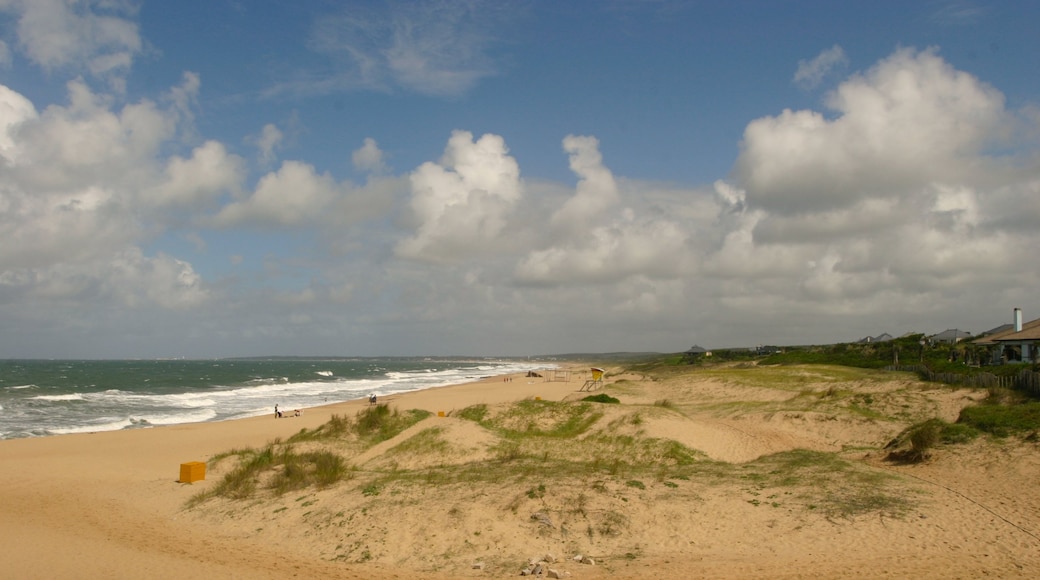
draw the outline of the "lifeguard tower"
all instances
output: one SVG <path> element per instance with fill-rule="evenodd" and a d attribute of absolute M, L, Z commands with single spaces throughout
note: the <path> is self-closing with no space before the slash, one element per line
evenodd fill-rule
<path fill-rule="evenodd" d="M 603 385 L 603 376 L 605 372 L 603 368 L 593 367 L 591 369 L 591 378 L 585 381 L 584 385 L 578 391 L 592 391 L 601 388 Z"/>

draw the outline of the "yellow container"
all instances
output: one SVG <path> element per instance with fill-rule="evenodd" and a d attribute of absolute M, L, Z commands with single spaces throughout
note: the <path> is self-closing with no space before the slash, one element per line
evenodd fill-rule
<path fill-rule="evenodd" d="M 439 411 L 438 413 L 438 417 L 445 417 L 445 412 L 443 411 Z"/>
<path fill-rule="evenodd" d="M 182 463 L 180 466 L 180 477 L 179 481 L 182 483 L 192 483 L 196 481 L 200 481 L 205 479 L 205 472 L 206 464 L 203 462 L 195 462 Z"/>

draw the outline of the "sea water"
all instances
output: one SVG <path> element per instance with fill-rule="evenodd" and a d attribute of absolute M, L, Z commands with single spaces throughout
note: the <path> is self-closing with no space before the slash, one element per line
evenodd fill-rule
<path fill-rule="evenodd" d="M 161 425 L 227 420 L 274 413 L 276 403 L 285 412 L 366 397 L 373 393 L 380 396 L 475 381 L 488 376 L 550 368 L 554 365 L 523 360 L 471 360 L 414 358 L 294 359 L 262 359 L 91 361 L 0 360 L 0 439 L 8 439 L 150 427 Z"/>

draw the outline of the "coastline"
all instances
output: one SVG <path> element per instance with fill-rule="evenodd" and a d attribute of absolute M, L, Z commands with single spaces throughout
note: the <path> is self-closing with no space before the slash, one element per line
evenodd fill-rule
<path fill-rule="evenodd" d="M 377 563 L 359 567 L 300 558 L 290 553 L 271 553 L 261 545 L 220 535 L 220 529 L 203 529 L 179 515 L 188 498 L 216 483 L 215 478 L 184 485 L 178 482 L 180 463 L 206 460 L 234 448 L 260 447 L 274 439 L 284 439 L 303 429 L 315 429 L 335 415 L 351 416 L 369 404 L 365 398 L 304 409 L 302 416 L 276 419 L 271 415 L 224 421 L 183 424 L 140 429 L 71 434 L 0 441 L 0 462 L 9 467 L 0 488 L 0 505 L 6 506 L 0 522 L 0 534 L 7 539 L 5 565 L 24 578 L 106 577 L 110 578 L 207 576 L 244 578 L 325 577 L 416 577 L 412 571 L 381 570 Z M 392 395 L 378 401 L 402 409 L 421 409 L 436 413 L 482 403 L 491 404 L 537 397 L 547 400 L 561 400 L 576 390 L 575 382 L 552 382 L 519 374 L 489 376 L 477 381 Z"/>
<path fill-rule="evenodd" d="M 245 500 L 216 500 L 188 509 L 189 498 L 218 484 L 221 467 L 191 485 L 178 482 L 180 465 L 244 447 L 255 449 L 325 423 L 333 415 L 352 416 L 369 404 L 363 399 L 307 409 L 301 417 L 262 417 L 131 430 L 0 441 L 0 459 L 7 468 L 0 490 L 7 567 L 21 578 L 176 578 L 200 576 L 227 578 L 497 578 L 517 575 L 526 558 L 554 552 L 574 580 L 637 578 L 780 578 L 971 577 L 1034 578 L 1040 571 L 1040 532 L 1030 514 L 1040 513 L 1040 499 L 1030 491 L 1040 473 L 1036 442 L 1028 440 L 980 440 L 942 450 L 929 462 L 904 466 L 884 461 L 884 446 L 905 423 L 865 419 L 838 406 L 827 412 L 778 412 L 767 407 L 808 398 L 828 408 L 835 382 L 800 382 L 794 399 L 781 380 L 775 388 L 692 373 L 660 378 L 610 374 L 605 388 L 624 402 L 595 408 L 605 429 L 592 434 L 622 443 L 628 437 L 681 444 L 701 455 L 681 477 L 658 471 L 616 475 L 604 468 L 559 477 L 540 472 L 539 461 L 488 464 L 486 430 L 450 412 L 481 403 L 491 406 L 538 397 L 548 401 L 580 400 L 583 377 L 578 372 L 566 383 L 515 375 L 394 395 L 380 401 L 401 410 L 422 409 L 435 415 L 355 458 L 367 477 L 330 488 Z M 911 410 L 910 424 L 925 414 L 955 421 L 960 409 L 986 397 L 984 392 L 925 384 L 905 374 L 858 371 L 856 380 L 840 379 L 850 398 L 872 396 L 876 404 Z M 432 465 L 390 453 L 434 425 L 476 472 L 489 468 L 495 478 L 389 487 L 370 496 L 360 485 L 398 469 L 423 478 L 425 464 L 435 466 L 446 457 L 431 454 Z M 595 566 L 573 563 L 573 554 L 594 554 Z M 543 529 L 533 516 L 550 513 L 556 527 Z M 742 406 L 739 414 L 717 414 L 718 406 Z M 805 368 L 781 371 L 809 380 Z M 471 568 L 471 564 L 487 559 L 488 569 Z"/>

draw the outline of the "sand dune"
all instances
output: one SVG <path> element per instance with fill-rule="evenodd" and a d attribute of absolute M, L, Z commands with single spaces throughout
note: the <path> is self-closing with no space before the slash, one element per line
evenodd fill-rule
<path fill-rule="evenodd" d="M 514 577 L 529 558 L 553 554 L 559 561 L 552 565 L 576 578 L 905 578 L 1035 577 L 1040 571 L 1040 497 L 1032 491 L 1040 473 L 1040 455 L 1035 442 L 986 440 L 938 449 L 929 462 L 907 466 L 884 461 L 883 446 L 912 422 L 936 416 L 949 420 L 985 394 L 919 383 L 903 375 L 869 374 L 845 381 L 807 369 L 802 377 L 753 369 L 744 374 L 683 373 L 663 378 L 608 373 L 606 391 L 622 403 L 589 408 L 598 420 L 573 439 L 534 438 L 520 441 L 460 416 L 461 409 L 478 404 L 511 428 L 549 429 L 563 420 L 554 415 L 510 416 L 519 400 L 575 401 L 580 383 L 514 377 L 396 396 L 389 403 L 399 409 L 424 409 L 434 414 L 390 439 L 348 457 L 353 478 L 333 487 L 244 500 L 212 499 L 188 509 L 190 497 L 215 485 L 234 464 L 226 459 L 211 467 L 206 480 L 189 485 L 177 483 L 179 463 L 206 460 L 234 448 L 257 447 L 321 425 L 333 415 L 350 416 L 367 406 L 363 401 L 308 410 L 302 417 L 276 420 L 272 418 L 0 442 L 0 457 L 7 468 L 0 493 L 7 568 L 22 578 L 146 577 L 309 578 Z M 544 464 L 535 453 L 513 462 L 502 454 L 509 445 L 542 445 Z M 671 455 L 670 440 L 697 457 L 691 465 Z M 661 452 L 660 465 L 637 467 L 637 457 Z M 576 553 L 594 558 L 595 566 L 574 562 Z M 422 436 L 437 445 L 416 448 Z M 623 449 L 613 458 L 602 450 Z"/>

